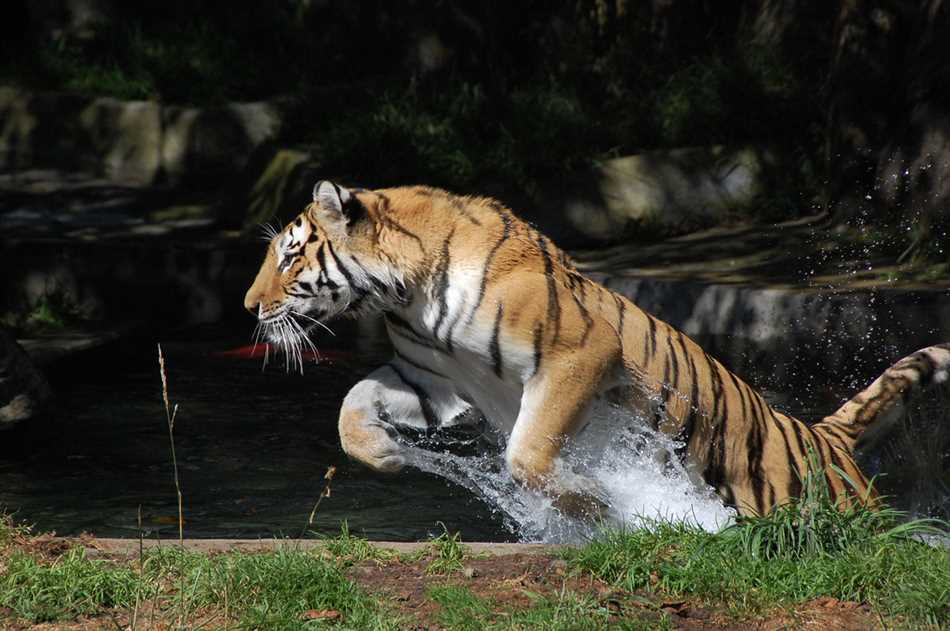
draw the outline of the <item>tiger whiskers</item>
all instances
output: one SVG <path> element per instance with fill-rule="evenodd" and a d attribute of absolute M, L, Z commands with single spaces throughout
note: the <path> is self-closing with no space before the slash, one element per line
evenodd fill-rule
<path fill-rule="evenodd" d="M 335 337 L 336 335 L 326 324 L 320 321 L 302 313 L 294 311 L 291 311 L 291 314 L 308 320 L 314 324 L 319 326 Z"/>
<path fill-rule="evenodd" d="M 321 355 L 301 323 L 296 320 L 291 316 L 302 316 L 319 323 L 313 319 L 293 311 L 291 311 L 288 320 L 293 329 L 296 329 L 295 334 L 298 342 L 301 343 L 314 354 L 317 360 L 321 359 Z M 303 371 L 302 352 L 299 356 L 301 361 L 300 364 L 301 372 Z"/>
<path fill-rule="evenodd" d="M 280 229 L 274 225 L 268 222 L 259 225 L 261 233 L 261 239 L 268 242 L 272 241 L 280 232 Z"/>
<path fill-rule="evenodd" d="M 285 309 L 281 314 L 264 321 L 258 321 L 253 334 L 254 350 L 260 343 L 265 342 L 264 367 L 268 364 L 271 346 L 279 349 L 284 355 L 287 373 L 294 367 L 303 375 L 304 367 L 304 353 L 310 353 L 318 363 L 322 359 L 322 355 L 311 338 L 309 332 L 311 326 L 319 326 L 335 337 L 335 332 L 324 323 L 306 314 L 290 309 Z"/>

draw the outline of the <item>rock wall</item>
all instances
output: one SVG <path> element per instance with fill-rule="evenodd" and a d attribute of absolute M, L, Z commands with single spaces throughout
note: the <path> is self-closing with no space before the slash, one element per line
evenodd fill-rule
<path fill-rule="evenodd" d="M 10 88 L 0 88 L 0 171 L 46 168 L 79 169 L 129 185 L 181 185 L 198 183 L 219 184 L 245 167 L 252 151 L 279 134 L 282 122 L 279 109 L 271 103 L 235 103 L 217 108 L 204 109 L 169 105 L 148 101 L 122 101 L 110 98 L 89 98 L 70 94 L 32 93 Z"/>
<path fill-rule="evenodd" d="M 677 234 L 718 224 L 731 213 L 750 208 L 767 189 L 764 183 L 767 171 L 776 161 L 767 149 L 753 147 L 731 148 L 717 146 L 653 151 L 606 160 L 591 172 L 581 174 L 562 183 L 552 183 L 537 202 L 517 211 L 564 247 L 577 247 L 614 242 L 640 234 Z"/>
<path fill-rule="evenodd" d="M 588 275 L 634 301 L 639 306 L 695 338 L 705 349 L 733 370 L 761 386 L 786 390 L 789 383 L 838 388 L 850 393 L 864 387 L 869 376 L 876 375 L 898 359 L 922 347 L 950 341 L 950 291 L 884 290 L 836 292 L 717 284 L 630 277 L 597 272 Z"/>

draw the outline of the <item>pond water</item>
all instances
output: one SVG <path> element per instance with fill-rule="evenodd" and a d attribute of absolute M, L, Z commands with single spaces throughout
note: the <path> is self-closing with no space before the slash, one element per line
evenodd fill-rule
<path fill-rule="evenodd" d="M 313 530 L 329 535 L 338 532 L 344 519 L 352 532 L 374 539 L 415 540 L 443 532 L 439 521 L 468 540 L 511 540 L 515 538 L 487 505 L 438 477 L 412 469 L 391 477 L 380 476 L 348 460 L 337 439 L 336 420 L 341 400 L 352 385 L 389 356 L 387 346 L 374 342 L 353 344 L 358 332 L 335 326 L 349 348 L 321 338 L 321 348 L 338 359 L 307 365 L 305 374 L 286 373 L 282 360 L 262 368 L 262 361 L 218 357 L 215 353 L 249 344 L 251 325 L 227 328 L 205 327 L 162 338 L 171 401 L 178 404 L 175 439 L 185 511 L 186 537 L 299 536 L 325 483 L 324 475 L 329 465 L 337 468 L 329 496 L 320 503 Z M 39 528 L 67 535 L 88 531 L 99 536 L 138 537 L 138 507 L 143 513 L 143 528 L 152 536 L 177 537 L 177 508 L 155 339 L 132 339 L 72 358 L 49 374 L 61 406 L 52 426 L 23 427 L 0 435 L 0 506 Z"/>
<path fill-rule="evenodd" d="M 345 519 L 351 532 L 376 540 L 420 540 L 448 531 L 459 531 L 465 541 L 563 540 L 580 536 L 540 517 L 548 507 L 532 503 L 506 482 L 496 456 L 467 460 L 451 453 L 418 459 L 417 466 L 393 476 L 378 475 L 349 460 L 340 448 L 335 425 L 340 403 L 348 388 L 390 356 L 384 337 L 346 323 L 337 326 L 338 338 L 320 334 L 319 345 L 328 358 L 306 366 L 305 374 L 287 373 L 281 360 L 262 368 L 262 361 L 220 356 L 220 352 L 249 344 L 250 324 L 200 327 L 155 339 L 136 337 L 60 362 L 49 375 L 59 397 L 57 414 L 50 424 L 21 427 L 0 435 L 0 506 L 21 520 L 66 536 L 86 532 L 101 536 L 138 537 L 140 512 L 146 537 L 177 538 L 177 507 L 155 342 L 161 340 L 166 358 L 170 399 L 179 405 L 175 433 L 185 514 L 185 536 L 243 538 L 300 535 L 323 488 L 326 468 L 336 466 L 331 495 L 320 503 L 312 530 L 322 535 L 336 534 Z M 692 495 L 675 480 L 660 485 L 648 468 L 632 476 L 606 472 L 603 477 L 621 492 L 635 487 L 640 502 L 677 495 L 704 524 L 727 515 L 715 499 Z M 907 476 L 896 479 L 904 507 L 931 512 L 947 509 L 940 485 L 910 492 L 917 482 Z M 812 411 L 794 402 L 808 398 L 798 391 L 796 397 L 769 392 L 774 403 L 806 420 L 832 411 L 833 402 L 824 401 Z M 878 452 L 867 459 L 873 470 L 908 467 Z M 946 454 L 937 453 L 938 467 L 945 463 Z M 669 512 L 679 510 L 676 505 L 663 504 Z M 926 470 L 911 473 L 926 478 Z"/>

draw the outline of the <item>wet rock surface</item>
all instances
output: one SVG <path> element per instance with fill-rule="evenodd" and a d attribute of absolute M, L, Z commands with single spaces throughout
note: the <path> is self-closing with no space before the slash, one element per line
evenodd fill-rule
<path fill-rule="evenodd" d="M 6 429 L 14 425 L 35 417 L 43 412 L 51 397 L 51 391 L 45 378 L 35 366 L 30 358 L 8 331 L 0 329 L 0 430 Z"/>

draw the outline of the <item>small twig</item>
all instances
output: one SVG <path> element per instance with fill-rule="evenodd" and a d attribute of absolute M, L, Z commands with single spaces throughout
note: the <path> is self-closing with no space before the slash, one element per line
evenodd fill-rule
<path fill-rule="evenodd" d="M 303 539 L 308 529 L 312 527 L 316 513 L 320 504 L 325 497 L 330 497 L 331 493 L 331 483 L 336 471 L 336 467 L 332 465 L 328 467 L 324 477 L 326 484 L 315 503 L 313 508 L 309 516 L 307 524 L 304 526 L 298 539 Z"/>

